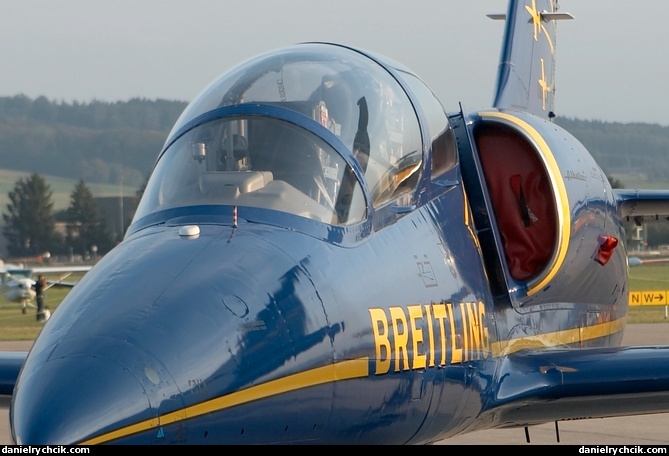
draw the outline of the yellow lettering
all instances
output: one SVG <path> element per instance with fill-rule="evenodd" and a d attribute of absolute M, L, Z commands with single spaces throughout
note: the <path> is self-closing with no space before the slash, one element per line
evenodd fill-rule
<path fill-rule="evenodd" d="M 459 336 L 455 329 L 455 322 L 453 316 L 453 312 L 452 303 L 447 303 L 447 308 L 449 316 L 451 332 L 451 364 L 461 363 L 463 358 L 462 348 L 457 348 L 457 340 Z"/>
<path fill-rule="evenodd" d="M 468 322 L 468 326 L 470 337 L 469 337 L 471 348 L 471 359 L 480 359 L 481 339 L 480 320 L 479 322 L 478 306 L 475 308 L 476 303 L 470 302 L 472 303 L 467 303 Z"/>
<path fill-rule="evenodd" d="M 446 357 L 447 355 L 446 340 L 446 328 L 445 326 L 447 317 L 446 310 L 446 306 L 442 303 L 433 306 L 433 312 L 435 320 L 438 322 L 440 339 L 441 344 L 441 357 L 439 363 L 441 366 L 446 365 L 447 361 Z"/>
<path fill-rule="evenodd" d="M 374 308 L 370 308 L 369 311 L 372 322 L 372 328 L 374 335 L 375 344 L 376 364 L 375 374 L 378 375 L 387 373 L 389 371 L 390 367 L 391 345 L 388 336 L 388 328 L 387 317 L 383 309 Z"/>
<path fill-rule="evenodd" d="M 489 345 L 489 336 L 488 329 L 483 323 L 485 320 L 485 307 L 483 301 L 478 301 L 478 307 L 480 327 L 481 335 L 480 335 L 483 346 L 484 353 L 482 357 L 487 358 L 490 352 Z"/>
<path fill-rule="evenodd" d="M 466 303 L 459 303 L 460 310 L 461 322 L 461 326 L 463 338 L 463 361 L 469 361 L 469 352 L 470 348 L 469 333 L 468 325 L 466 315 L 467 314 L 466 309 Z"/>
<path fill-rule="evenodd" d="M 422 328 L 415 322 L 418 320 L 423 320 L 421 305 L 414 305 L 408 307 L 409 316 L 411 324 L 412 344 L 413 356 L 411 369 L 422 369 L 426 368 L 426 355 L 419 352 L 419 345 L 424 342 Z"/>
<path fill-rule="evenodd" d="M 392 369 L 397 372 L 413 369 L 425 369 L 437 365 L 458 364 L 473 360 L 484 359 L 490 357 L 489 338 L 489 331 L 485 324 L 486 309 L 484 303 L 479 301 L 457 303 L 445 302 L 422 305 L 394 306 L 387 309 L 369 308 L 375 347 L 375 375 L 387 374 Z"/>
<path fill-rule="evenodd" d="M 408 351 L 408 329 L 405 312 L 399 307 L 390 307 L 389 309 L 391 317 L 391 321 L 394 328 L 395 354 L 395 372 L 400 372 L 400 360 L 403 359 L 402 370 L 409 370 Z"/>
<path fill-rule="evenodd" d="M 434 330 L 431 309 L 431 305 L 425 305 L 425 311 L 427 324 L 428 336 L 428 342 L 429 344 L 428 351 L 430 355 L 429 366 L 434 368 L 435 364 L 435 351 Z"/>

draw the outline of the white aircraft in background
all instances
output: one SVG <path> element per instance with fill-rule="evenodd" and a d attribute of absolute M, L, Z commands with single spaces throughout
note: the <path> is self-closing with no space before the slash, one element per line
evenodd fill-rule
<path fill-rule="evenodd" d="M 36 292 L 34 287 L 36 282 L 35 275 L 44 274 L 65 274 L 56 281 L 52 280 L 47 280 L 48 285 L 47 289 L 54 285 L 66 286 L 73 287 L 74 283 L 61 281 L 73 272 L 86 272 L 91 269 L 91 265 L 73 266 L 55 266 L 33 267 L 25 267 L 21 265 L 7 264 L 0 260 L 1 291 L 7 301 L 21 304 L 23 313 L 27 313 L 27 306 L 36 307 L 32 303 L 36 296 Z"/>

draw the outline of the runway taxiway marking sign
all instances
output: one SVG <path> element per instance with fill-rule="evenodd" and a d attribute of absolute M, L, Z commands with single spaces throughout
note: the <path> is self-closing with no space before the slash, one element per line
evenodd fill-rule
<path fill-rule="evenodd" d="M 668 290 L 651 290 L 647 291 L 635 291 L 629 293 L 629 306 L 641 306 L 664 305 L 668 304 L 667 300 Z"/>

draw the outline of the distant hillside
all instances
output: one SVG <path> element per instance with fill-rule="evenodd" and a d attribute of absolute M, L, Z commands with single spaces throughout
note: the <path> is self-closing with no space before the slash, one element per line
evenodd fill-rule
<path fill-rule="evenodd" d="M 0 169 L 41 174 L 73 181 L 83 179 L 89 184 L 106 184 L 138 188 L 145 180 L 171 128 L 188 103 L 181 101 L 134 99 L 124 102 L 67 103 L 51 101 L 44 97 L 33 99 L 24 96 L 0 97 Z M 557 118 L 556 122 L 570 132 L 582 142 L 609 176 L 616 178 L 628 187 L 669 187 L 669 127 L 638 123 L 623 124 L 581 120 L 570 118 Z"/>
<path fill-rule="evenodd" d="M 42 97 L 33 100 L 24 96 L 0 97 L 0 168 L 76 180 L 83 179 L 88 183 L 125 185 L 139 187 L 145 180 L 170 130 L 187 103 L 177 101 L 134 99 L 124 102 L 111 103 L 95 101 L 87 104 L 54 102 Z"/>
<path fill-rule="evenodd" d="M 665 127 L 655 124 L 633 123 L 611 123 L 564 118 L 559 118 L 555 121 L 577 138 L 589 151 L 608 176 L 619 179 L 627 188 L 669 188 L 669 127 Z"/>

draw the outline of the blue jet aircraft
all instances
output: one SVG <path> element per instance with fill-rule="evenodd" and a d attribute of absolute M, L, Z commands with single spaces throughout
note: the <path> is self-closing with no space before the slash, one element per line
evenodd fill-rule
<path fill-rule="evenodd" d="M 628 311 L 628 265 L 625 223 L 669 216 L 669 191 L 616 190 L 583 145 L 553 121 L 555 23 L 572 16 L 558 11 L 556 0 L 511 0 L 506 14 L 492 17 L 507 21 L 492 109 L 448 112 L 414 72 L 378 54 L 336 44 L 312 42 L 279 49 L 248 60 L 213 82 L 186 108 L 166 140 L 125 239 L 86 274 L 56 310 L 26 356 L 4 356 L 4 392 L 11 393 L 10 420 L 12 439 L 20 444 L 427 444 L 463 433 L 491 428 L 526 427 L 549 422 L 669 411 L 669 347 L 620 347 Z"/>

